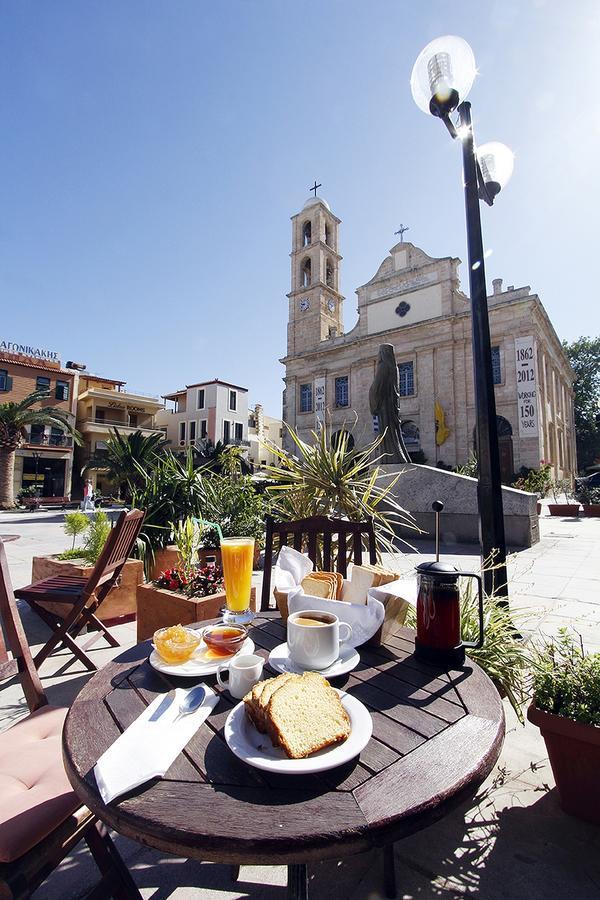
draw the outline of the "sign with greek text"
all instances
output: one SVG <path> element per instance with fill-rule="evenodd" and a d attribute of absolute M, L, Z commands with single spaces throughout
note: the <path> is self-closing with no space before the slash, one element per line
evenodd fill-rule
<path fill-rule="evenodd" d="M 315 378 L 314 382 L 315 404 L 315 415 L 316 425 L 320 426 L 324 424 L 325 414 L 326 390 L 326 380 L 324 376 L 319 378 Z"/>
<path fill-rule="evenodd" d="M 532 335 L 515 339 L 516 378 L 517 390 L 519 437 L 538 437 L 538 406 L 537 383 L 537 358 L 535 341 Z"/>
<path fill-rule="evenodd" d="M 4 351 L 18 355 L 22 355 L 55 362 L 61 361 L 59 354 L 55 351 L 29 345 L 20 344 L 12 341 L 0 340 L 0 352 Z"/>

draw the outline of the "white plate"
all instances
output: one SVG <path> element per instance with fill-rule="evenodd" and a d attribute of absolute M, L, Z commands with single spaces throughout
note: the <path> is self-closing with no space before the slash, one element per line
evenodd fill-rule
<path fill-rule="evenodd" d="M 340 655 L 337 660 L 325 669 L 314 670 L 327 678 L 334 678 L 352 671 L 360 661 L 360 655 L 356 649 L 347 645 L 341 645 L 340 650 Z M 299 665 L 291 659 L 287 643 L 282 643 L 273 649 L 269 655 L 269 665 L 277 671 L 282 673 L 289 672 L 300 674 L 308 670 L 313 670 Z"/>
<path fill-rule="evenodd" d="M 191 658 L 184 663 L 174 664 L 165 662 L 154 648 L 149 658 L 150 664 L 157 670 L 165 674 L 187 677 L 199 677 L 216 673 L 220 665 L 229 664 L 234 657 L 241 654 L 253 654 L 255 647 L 254 642 L 248 637 L 238 652 L 230 656 L 217 659 L 206 658 L 206 653 L 209 649 L 206 644 L 201 643 Z M 196 630 L 198 634 L 203 634 L 205 628 Z"/>
<path fill-rule="evenodd" d="M 236 756 L 253 767 L 275 773 L 294 775 L 316 773 L 335 768 L 351 760 L 360 754 L 372 736 L 372 719 L 367 709 L 359 700 L 348 694 L 337 690 L 343 705 L 351 720 L 351 733 L 346 741 L 320 751 L 304 759 L 289 759 L 282 749 L 273 747 L 268 735 L 260 733 L 249 720 L 245 712 L 243 700 L 232 710 L 227 719 L 224 733 L 227 744 Z"/>

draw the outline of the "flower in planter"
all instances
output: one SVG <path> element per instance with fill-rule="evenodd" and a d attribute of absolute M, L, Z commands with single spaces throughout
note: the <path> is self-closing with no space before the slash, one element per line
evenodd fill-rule
<path fill-rule="evenodd" d="M 184 593 L 187 597 L 201 597 L 210 596 L 223 590 L 223 574 L 220 568 L 212 565 L 192 567 L 188 575 L 181 567 L 164 570 L 155 582 L 158 587 L 173 591 Z"/>
<path fill-rule="evenodd" d="M 181 568 L 173 568 L 162 571 L 156 582 L 157 586 L 163 588 L 174 591 L 183 591 L 188 583 L 183 571 Z"/>

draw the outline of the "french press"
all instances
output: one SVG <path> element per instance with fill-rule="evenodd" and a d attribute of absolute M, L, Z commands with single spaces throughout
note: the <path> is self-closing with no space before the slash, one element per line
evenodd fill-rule
<path fill-rule="evenodd" d="M 464 665 L 466 648 L 478 648 L 483 645 L 484 631 L 483 594 L 482 581 L 479 575 L 461 572 L 454 565 L 439 562 L 439 545 L 440 541 L 439 524 L 440 514 L 444 507 L 442 501 L 437 500 L 431 505 L 436 515 L 436 561 L 420 563 L 416 568 L 418 575 L 417 620 L 417 634 L 415 642 L 415 652 L 417 657 L 434 664 L 446 667 L 459 667 Z M 478 586 L 479 620 L 479 640 L 471 642 L 461 640 L 460 625 L 460 598 L 458 581 L 461 577 L 476 578 Z"/>

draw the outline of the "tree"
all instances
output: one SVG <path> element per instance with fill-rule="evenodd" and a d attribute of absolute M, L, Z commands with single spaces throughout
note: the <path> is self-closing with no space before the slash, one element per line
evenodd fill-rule
<path fill-rule="evenodd" d="M 594 463 L 600 455 L 600 337 L 592 338 L 583 336 L 571 343 L 563 342 L 563 347 L 575 372 L 574 393 L 574 410 L 578 467 L 581 471 Z"/>
<path fill-rule="evenodd" d="M 67 412 L 59 408 L 49 407 L 33 409 L 34 405 L 50 397 L 50 390 L 39 390 L 31 393 L 19 403 L 9 402 L 0 404 L 0 509 L 10 509 L 15 507 L 14 492 L 14 469 L 16 450 L 27 440 L 27 428 L 33 425 L 52 426 L 62 429 L 72 436 L 76 443 L 81 443 L 81 438 L 69 420 Z"/>
<path fill-rule="evenodd" d="M 111 435 L 106 444 L 105 449 L 95 452 L 81 470 L 82 475 L 91 470 L 104 470 L 110 480 L 118 484 L 124 499 L 129 502 L 134 491 L 144 484 L 144 472 L 154 467 L 159 454 L 169 442 L 162 434 L 145 435 L 139 430 L 123 436 L 116 428 L 111 430 Z"/>

